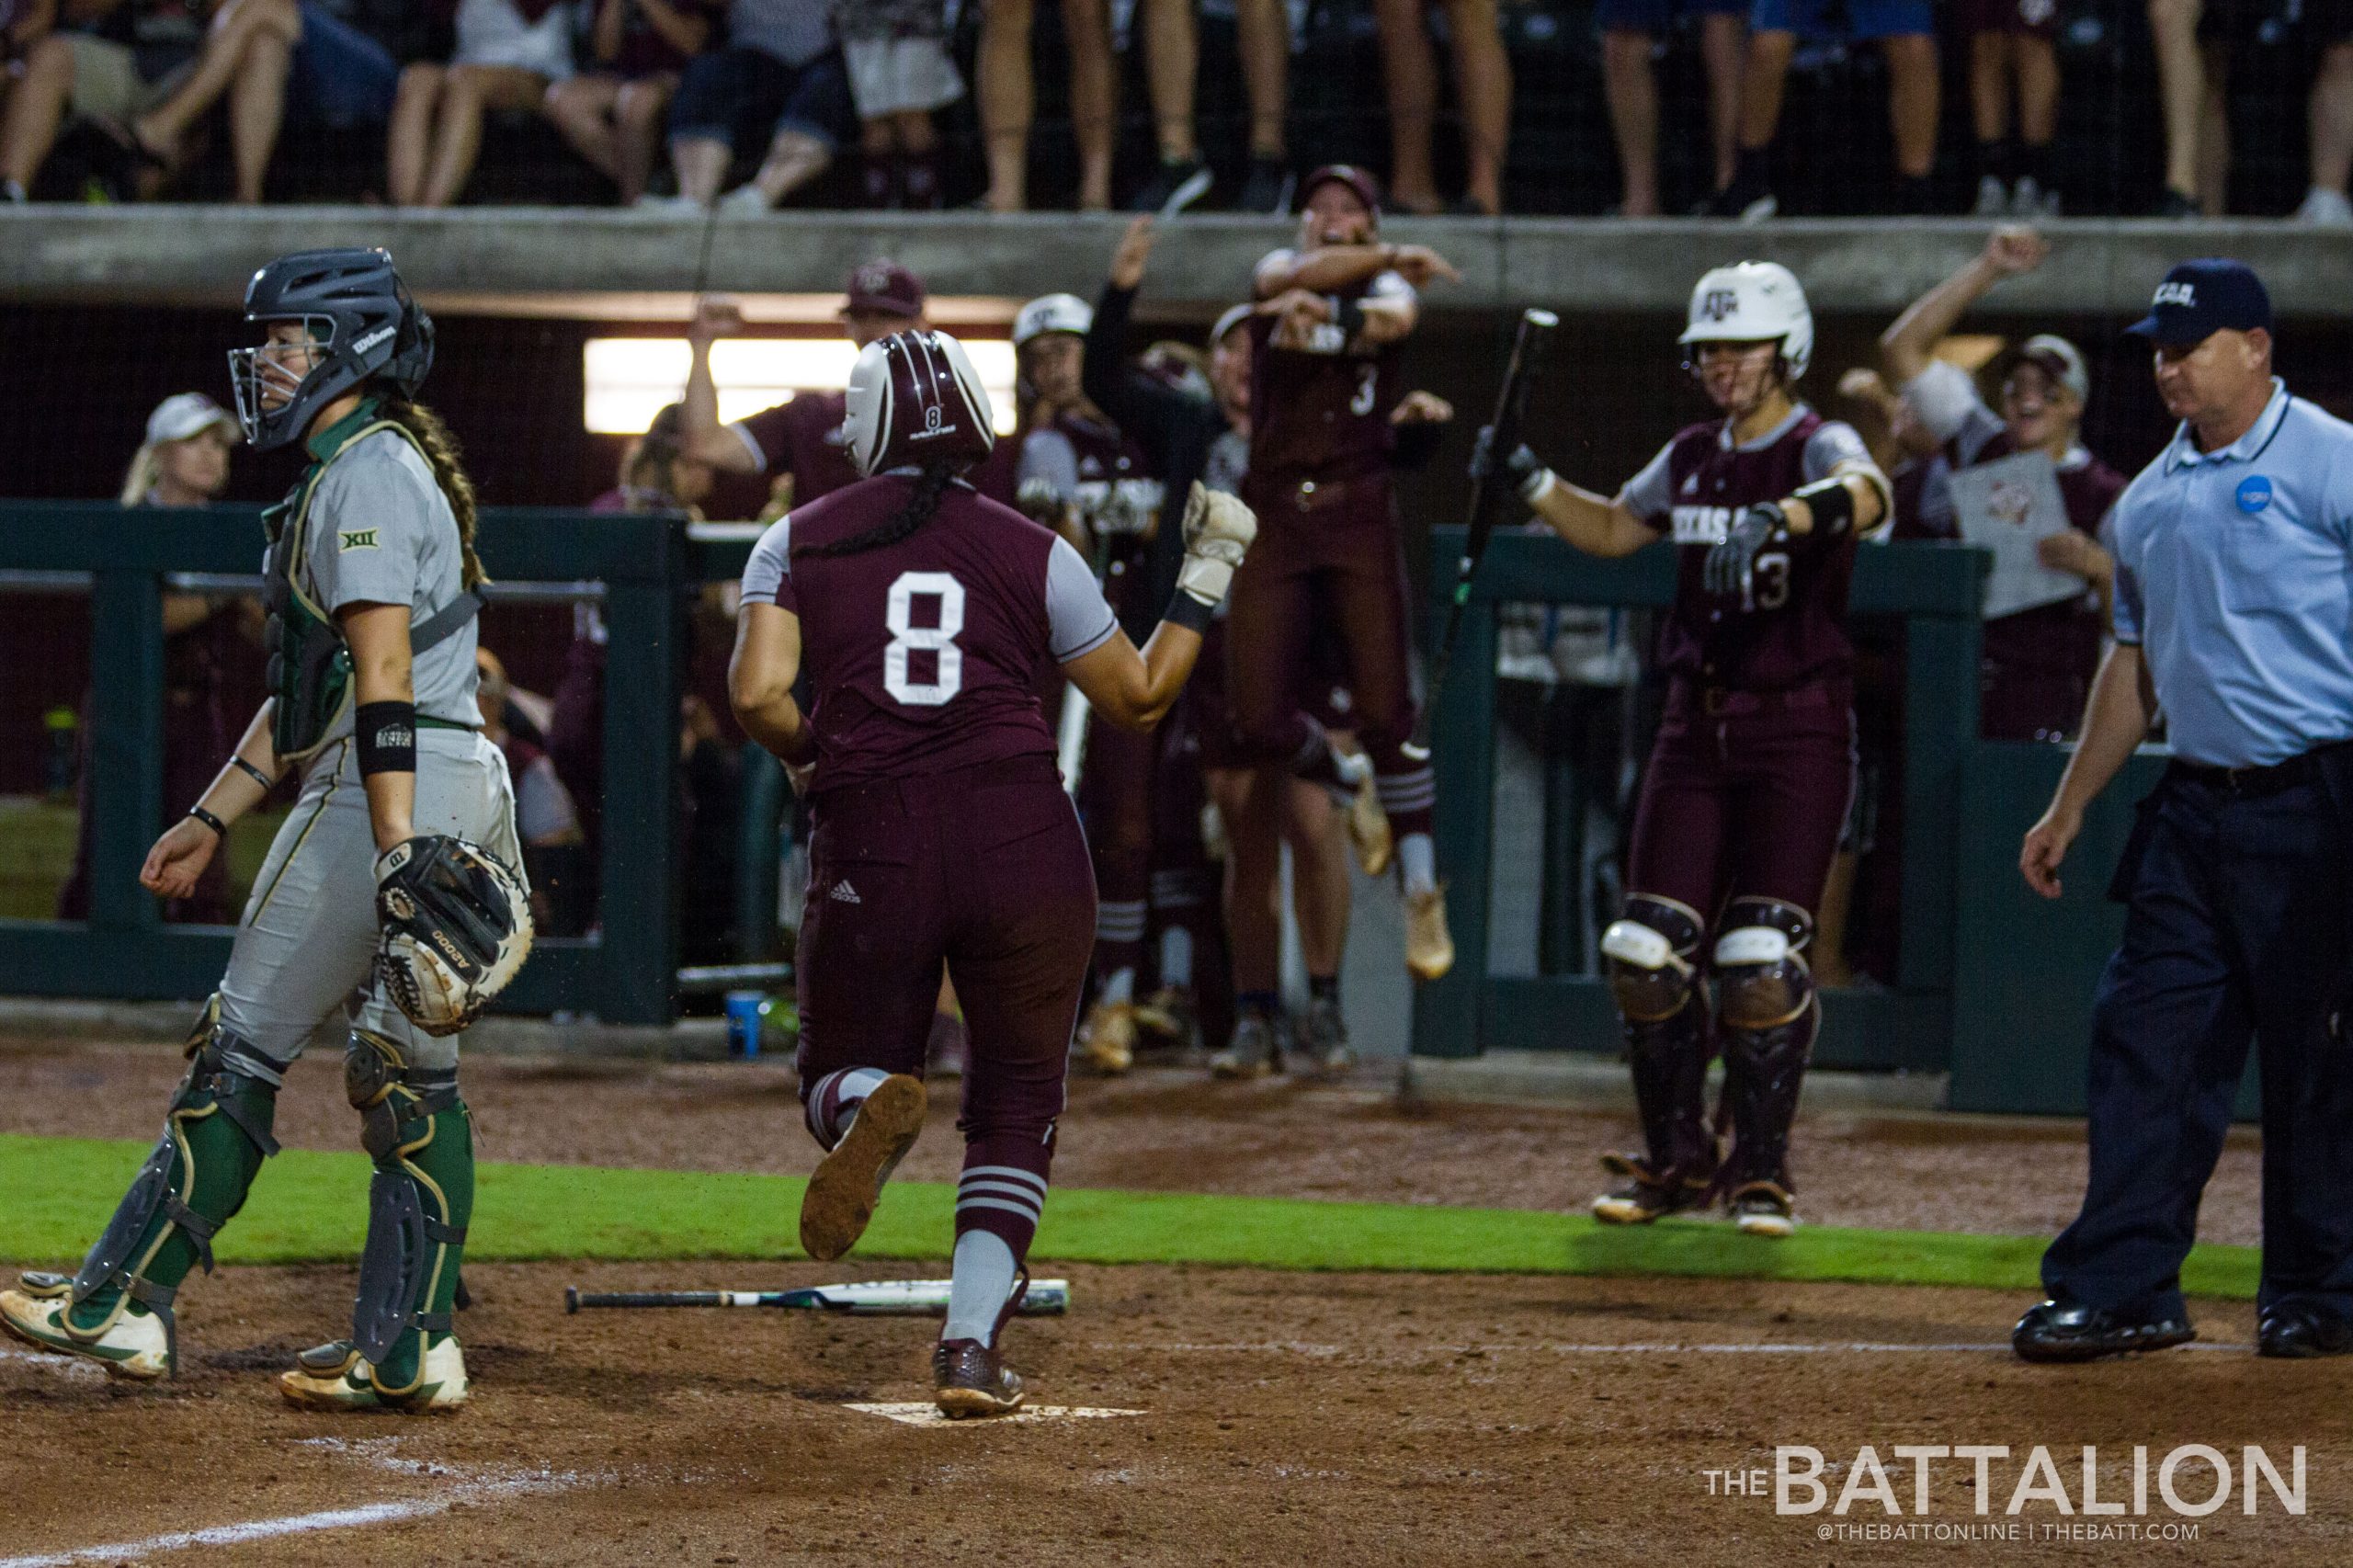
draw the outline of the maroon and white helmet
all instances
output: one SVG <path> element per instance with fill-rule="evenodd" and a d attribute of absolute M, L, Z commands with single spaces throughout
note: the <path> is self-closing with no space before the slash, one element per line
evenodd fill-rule
<path fill-rule="evenodd" d="M 953 336 L 939 331 L 909 330 L 876 340 L 860 350 L 847 381 L 844 433 L 847 457 L 860 474 L 870 476 L 903 467 L 943 463 L 961 467 L 985 459 L 995 445 L 993 412 L 987 393 L 962 347 Z"/>

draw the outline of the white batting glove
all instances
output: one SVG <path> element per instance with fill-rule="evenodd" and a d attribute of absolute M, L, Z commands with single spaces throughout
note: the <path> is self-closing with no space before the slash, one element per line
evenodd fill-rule
<path fill-rule="evenodd" d="M 1189 490 L 1182 526 L 1187 550 L 1178 578 L 1178 588 L 1211 608 L 1224 600 L 1234 571 L 1243 562 L 1258 528 L 1254 513 L 1236 497 L 1221 492 L 1211 492 L 1197 480 Z"/>

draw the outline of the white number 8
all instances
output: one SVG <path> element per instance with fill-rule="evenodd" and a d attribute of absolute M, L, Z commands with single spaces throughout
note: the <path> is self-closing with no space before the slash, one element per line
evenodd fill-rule
<path fill-rule="evenodd" d="M 886 624 L 892 636 L 884 656 L 884 687 L 894 699 L 910 706 L 939 706 L 949 702 L 961 688 L 961 651 L 953 641 L 963 628 L 966 596 L 962 585 L 949 573 L 909 571 L 893 581 L 889 593 Z M 913 682 L 907 677 L 910 651 L 928 651 L 937 656 L 936 678 L 927 682 Z M 938 624 L 933 628 L 912 625 L 913 602 L 918 596 L 936 597 L 939 603 Z"/>

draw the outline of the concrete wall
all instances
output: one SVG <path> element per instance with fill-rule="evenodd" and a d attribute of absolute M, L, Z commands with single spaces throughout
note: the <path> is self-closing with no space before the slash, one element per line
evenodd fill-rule
<path fill-rule="evenodd" d="M 427 213 L 359 208 L 47 207 L 0 210 L 0 295 L 17 301 L 230 305 L 252 269 L 276 254 L 311 246 L 385 244 L 438 307 L 499 314 L 667 314 L 665 300 L 692 289 L 707 226 L 699 221 L 630 210 L 475 208 Z M 1813 220 L 1746 229 L 1719 222 L 1532 220 L 1392 222 L 1388 237 L 1436 244 L 1463 271 L 1463 283 L 1432 290 L 1434 307 L 1491 311 L 1538 302 L 1581 312 L 1679 312 L 1699 269 L 1746 256 L 1782 260 L 1800 272 L 1821 312 L 1892 312 L 1967 257 L 1980 244 L 1985 225 L 1966 220 Z M 830 297 L 858 261 L 888 254 L 925 273 L 939 294 L 1017 301 L 1056 289 L 1092 292 L 1125 220 L 1103 214 L 882 214 L 790 211 L 762 220 L 724 219 L 710 228 L 709 287 L 741 292 Z M 2053 262 L 1987 301 L 1988 314 L 2114 313 L 2141 308 L 2168 264 L 2188 256 L 2230 253 L 2259 267 L 2284 314 L 2342 315 L 2353 301 L 2353 245 L 2336 233 L 2262 222 L 2081 221 L 2052 223 Z M 1256 258 L 1290 235 L 1280 221 L 1211 216 L 1179 221 L 1165 237 L 1147 288 L 1156 304 L 1206 316 L 1237 297 Z"/>

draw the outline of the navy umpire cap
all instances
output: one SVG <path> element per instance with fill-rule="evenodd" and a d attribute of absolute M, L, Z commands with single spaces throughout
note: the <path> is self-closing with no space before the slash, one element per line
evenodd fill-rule
<path fill-rule="evenodd" d="M 2224 256 L 2189 260 L 2175 266 L 2155 290 L 2150 314 L 2125 331 L 2169 346 L 2194 346 L 2218 331 L 2270 330 L 2274 322 L 2268 290 L 2254 271 L 2244 263 Z"/>

